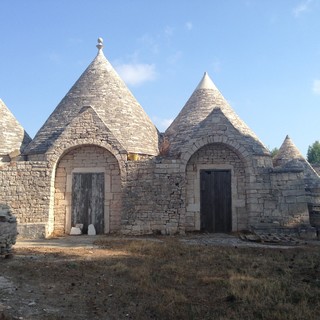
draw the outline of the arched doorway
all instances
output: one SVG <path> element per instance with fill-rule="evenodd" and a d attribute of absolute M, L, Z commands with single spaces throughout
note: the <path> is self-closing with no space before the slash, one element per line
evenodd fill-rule
<path fill-rule="evenodd" d="M 246 206 L 246 177 L 244 164 L 237 152 L 231 147 L 222 143 L 213 143 L 204 146 L 197 150 L 190 158 L 186 167 L 186 230 L 199 230 L 207 232 L 227 232 L 241 230 L 247 228 L 248 214 Z"/>
<path fill-rule="evenodd" d="M 121 192 L 121 186 L 120 171 L 118 162 L 114 155 L 106 149 L 93 145 L 83 145 L 71 149 L 64 154 L 58 162 L 56 169 L 54 185 L 54 234 L 62 234 L 69 233 L 72 226 L 76 224 L 84 224 L 83 232 L 86 233 L 89 224 L 94 224 L 97 234 L 109 233 L 120 228 Z"/>

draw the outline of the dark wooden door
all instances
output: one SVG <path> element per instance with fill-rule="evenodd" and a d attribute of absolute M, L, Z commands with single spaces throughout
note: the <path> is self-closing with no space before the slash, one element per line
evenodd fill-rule
<path fill-rule="evenodd" d="M 104 234 L 104 173 L 74 173 L 72 180 L 72 210 L 71 223 L 73 227 L 78 223 L 83 224 L 83 233 L 87 233 L 89 224 L 94 224 L 97 234 Z"/>
<path fill-rule="evenodd" d="M 200 170 L 200 210 L 201 230 L 208 232 L 230 232 L 232 229 L 231 195 L 231 170 Z"/>

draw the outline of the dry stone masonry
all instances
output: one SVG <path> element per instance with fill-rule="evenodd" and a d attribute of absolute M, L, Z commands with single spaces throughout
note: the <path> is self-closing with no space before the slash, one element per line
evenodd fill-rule
<path fill-rule="evenodd" d="M 182 234 L 187 231 L 224 232 L 251 230 L 263 232 L 310 232 L 315 235 L 320 226 L 320 177 L 300 153 L 290 138 L 286 138 L 277 155 L 273 160 L 269 151 L 247 125 L 241 120 L 222 95 L 206 73 L 177 117 L 165 133 L 160 133 L 103 54 L 103 40 L 98 38 L 98 54 L 62 100 L 33 139 L 29 137 L 0 99 L 0 206 L 16 216 L 18 231 L 21 237 L 35 238 L 74 233 L 107 233 L 120 232 L 124 234 Z M 9 232 L 1 227 L 1 240 Z"/>
<path fill-rule="evenodd" d="M 17 227 L 16 218 L 12 215 L 11 210 L 10 208 L 5 205 L 0 205 L 0 255 L 4 255 L 6 257 L 10 256 L 12 247 L 16 242 L 17 232 Z"/>

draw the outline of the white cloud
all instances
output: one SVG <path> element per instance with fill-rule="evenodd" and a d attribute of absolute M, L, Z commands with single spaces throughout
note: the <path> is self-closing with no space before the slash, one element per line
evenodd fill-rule
<path fill-rule="evenodd" d="M 116 66 L 115 67 L 121 78 L 129 85 L 137 86 L 140 85 L 145 82 L 152 81 L 156 78 L 155 64 L 149 64 L 133 63 L 131 64 L 120 64 Z"/>
<path fill-rule="evenodd" d="M 314 93 L 314 94 L 319 95 L 320 95 L 320 81 L 319 79 L 315 79 L 313 82 L 313 86 L 312 89 Z"/>
<path fill-rule="evenodd" d="M 293 9 L 293 14 L 296 18 L 300 16 L 303 13 L 309 10 L 310 5 L 313 0 L 305 0 L 302 2 Z"/>
<path fill-rule="evenodd" d="M 160 132 L 164 132 L 170 125 L 173 121 L 173 119 L 169 118 L 160 118 L 156 116 L 153 116 L 152 119 L 154 123 Z"/>
<path fill-rule="evenodd" d="M 189 30 L 189 31 L 193 29 L 193 24 L 191 22 L 187 22 L 185 25 L 186 29 Z"/>

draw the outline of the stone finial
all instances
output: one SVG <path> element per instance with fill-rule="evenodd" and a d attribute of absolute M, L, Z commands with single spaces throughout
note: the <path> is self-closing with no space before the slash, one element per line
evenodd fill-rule
<path fill-rule="evenodd" d="M 100 52 L 101 49 L 102 51 L 103 45 L 103 40 L 100 36 L 98 39 L 98 44 L 96 46 Z"/>
<path fill-rule="evenodd" d="M 196 90 L 203 89 L 210 89 L 217 90 L 216 86 L 214 84 L 209 76 L 207 72 L 205 72 L 203 77 L 197 87 Z"/>

